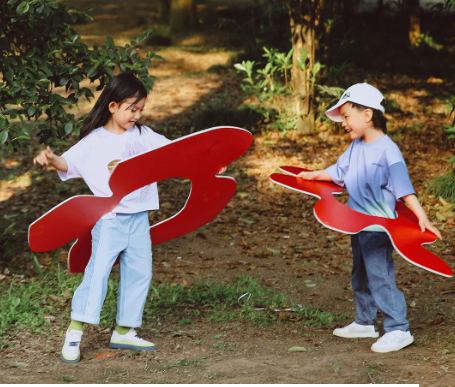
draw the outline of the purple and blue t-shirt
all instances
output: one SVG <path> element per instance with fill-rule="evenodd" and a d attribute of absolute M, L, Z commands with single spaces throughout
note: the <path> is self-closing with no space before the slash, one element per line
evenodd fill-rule
<path fill-rule="evenodd" d="M 365 143 L 362 138 L 354 140 L 338 160 L 336 164 L 327 168 L 327 172 L 335 183 L 346 188 L 349 194 L 348 207 L 365 214 L 388 218 L 396 218 L 395 209 L 396 201 L 402 197 L 411 194 L 415 194 L 404 159 L 398 146 L 386 135 L 372 143 Z M 381 228 L 371 226 L 367 231 L 385 231 Z"/>

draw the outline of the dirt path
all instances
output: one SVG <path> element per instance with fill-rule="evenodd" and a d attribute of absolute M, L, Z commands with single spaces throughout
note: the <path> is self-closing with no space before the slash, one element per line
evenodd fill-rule
<path fill-rule="evenodd" d="M 437 276 L 413 266 L 396 255 L 398 285 L 405 293 L 415 344 L 399 352 L 380 355 L 369 350 L 375 339 L 340 339 L 330 334 L 336 325 L 325 327 L 305 327 L 284 317 L 277 325 L 256 326 L 242 320 L 229 323 L 209 323 L 209 311 L 201 309 L 190 325 L 178 325 L 179 321 L 192 311 L 181 310 L 143 326 L 139 331 L 142 336 L 155 342 L 158 350 L 148 353 L 114 350 L 115 358 L 97 358 L 99 354 L 109 351 L 110 330 L 94 326 L 86 327 L 82 344 L 82 361 L 75 365 L 63 364 L 59 358 L 64 324 L 53 326 L 49 337 L 22 332 L 8 341 L 16 347 L 0 349 L 0 382 L 5 383 L 199 383 L 418 384 L 422 386 L 454 386 L 455 334 L 453 328 L 455 308 L 455 285 L 453 280 Z M 156 284 L 168 282 L 190 286 L 199 281 L 208 279 L 230 285 L 238 275 L 248 275 L 279 291 L 286 292 L 300 304 L 348 315 L 343 325 L 354 320 L 355 311 L 350 283 L 351 254 L 348 236 L 336 233 L 321 226 L 311 214 L 315 199 L 274 186 L 267 178 L 279 165 L 297 165 L 308 168 L 323 168 L 333 163 L 350 143 L 346 136 L 321 128 L 320 133 L 304 137 L 291 131 L 285 138 L 274 131 L 255 135 L 254 144 L 244 156 L 230 166 L 227 174 L 236 178 L 239 193 L 222 213 L 202 230 L 154 247 L 154 280 Z M 235 106 L 242 103 L 237 77 L 231 72 L 206 72 L 213 65 L 225 65 L 233 54 L 220 49 L 195 52 L 181 47 L 155 50 L 167 60 L 156 65 L 151 72 L 159 77 L 147 104 L 146 122 L 172 139 L 189 133 L 193 115 L 209 102 Z M 447 119 L 439 101 L 433 97 L 436 86 L 423 80 L 375 75 L 368 78 L 401 108 L 390 119 L 390 134 L 402 149 L 417 193 L 422 194 L 427 181 L 451 167 L 446 161 L 453 153 L 441 129 Z M 58 182 L 55 172 L 47 172 L 46 177 L 30 185 L 31 168 L 27 157 L 2 161 L 2 170 L 23 178 L 1 183 L 0 192 L 0 217 L 23 212 L 23 227 L 66 198 L 77 194 L 78 184 L 57 191 L 42 201 L 43 193 L 56 189 Z M 427 247 L 455 268 L 453 233 L 454 217 L 447 216 L 446 221 L 436 221 L 435 214 L 442 205 L 432 195 L 423 195 L 425 209 L 441 229 L 445 241 Z M 154 221 L 170 216 L 183 206 L 190 187 L 177 180 L 160 183 L 162 209 L 151 216 Z M 87 40 L 99 40 L 99 29 L 113 26 L 106 21 L 110 14 L 122 20 L 125 10 L 118 7 L 120 2 L 96 2 L 106 17 L 104 23 L 81 26 Z M 0 261 L 1 281 L 11 280 L 12 273 L 33 272 L 24 239 L 20 248 L 23 252 L 10 261 Z M 137 3 L 142 18 L 151 11 L 144 2 L 129 1 L 129 7 Z M 196 35 L 182 42 L 189 45 L 202 44 L 204 38 Z M 136 23 L 122 24 L 129 35 L 136 33 Z M 293 346 L 306 347 L 306 352 L 287 352 Z M 52 258 L 43 254 L 39 258 L 44 267 Z M 67 251 L 61 251 L 60 263 L 65 264 Z M 279 250 L 281 255 L 274 255 L 270 249 Z"/>

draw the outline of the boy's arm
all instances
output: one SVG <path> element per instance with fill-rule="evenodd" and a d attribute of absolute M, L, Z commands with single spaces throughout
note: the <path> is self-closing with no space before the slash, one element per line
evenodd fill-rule
<path fill-rule="evenodd" d="M 420 227 L 422 232 L 423 232 L 427 229 L 436 235 L 440 239 L 442 240 L 442 237 L 438 229 L 431 224 L 428 219 L 426 215 L 417 198 L 414 194 L 412 194 L 401 197 L 417 217 L 418 218 Z"/>
<path fill-rule="evenodd" d="M 300 178 L 304 180 L 316 180 L 329 181 L 333 181 L 326 169 L 322 170 L 309 172 L 302 172 L 297 175 L 297 178 Z"/>
<path fill-rule="evenodd" d="M 50 164 L 56 168 L 56 169 L 65 172 L 69 171 L 68 170 L 68 165 L 65 159 L 54 154 L 48 146 L 45 150 L 44 150 L 36 157 L 33 159 L 34 164 L 38 163 L 41 165 L 46 165 Z"/>

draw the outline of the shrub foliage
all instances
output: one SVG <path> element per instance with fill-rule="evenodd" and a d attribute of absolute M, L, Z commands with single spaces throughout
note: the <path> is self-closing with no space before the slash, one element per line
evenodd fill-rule
<path fill-rule="evenodd" d="M 54 147 L 65 143 L 65 138 L 71 134 L 79 134 L 79 124 L 71 110 L 82 98 L 90 99 L 93 95 L 90 89 L 82 84 L 85 78 L 98 83 L 96 90 L 101 90 L 114 75 L 114 70 L 129 71 L 136 74 L 148 90 L 152 90 L 154 77 L 149 76 L 148 69 L 153 58 L 163 59 L 151 52 L 140 58 L 135 46 L 151 33 L 151 28 L 123 47 L 116 46 L 112 38 L 107 36 L 104 46 L 89 48 L 81 42 L 81 37 L 72 29 L 70 25 L 90 19 L 88 13 L 66 8 L 66 3 L 61 3 L 56 0 L 2 0 L 0 4 L 0 72 L 2 76 L 0 83 L 0 154 L 6 150 L 10 153 L 19 150 L 29 151 L 30 142 L 33 136 L 37 136 L 40 142 Z"/>

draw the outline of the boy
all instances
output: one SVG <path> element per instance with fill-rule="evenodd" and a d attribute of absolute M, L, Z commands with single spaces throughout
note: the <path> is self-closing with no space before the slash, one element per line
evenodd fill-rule
<path fill-rule="evenodd" d="M 345 91 L 336 105 L 325 112 L 332 121 L 340 122 L 353 141 L 336 163 L 325 170 L 301 173 L 296 177 L 308 180 L 319 180 L 332 181 L 341 186 L 345 186 L 349 194 L 348 207 L 365 214 L 395 219 L 395 204 L 398 199 L 404 200 L 417 217 L 422 231 L 429 230 L 442 239 L 440 233 L 428 220 L 416 196 L 402 155 L 398 147 L 387 135 L 386 119 L 384 115 L 386 100 L 378 89 L 366 83 L 360 83 L 352 86 Z M 396 287 L 394 262 L 392 258 L 393 246 L 388 236 L 383 229 L 377 226 L 369 226 L 361 232 L 351 236 L 351 241 L 353 256 L 353 266 L 351 280 L 354 291 L 357 315 L 355 321 L 346 327 L 335 329 L 333 335 L 346 338 L 379 337 L 377 322 L 377 307 L 385 315 L 384 325 L 385 334 L 371 346 L 372 351 L 383 353 L 400 350 L 415 341 L 409 330 L 409 324 L 406 318 L 407 307 L 403 293 Z"/>

